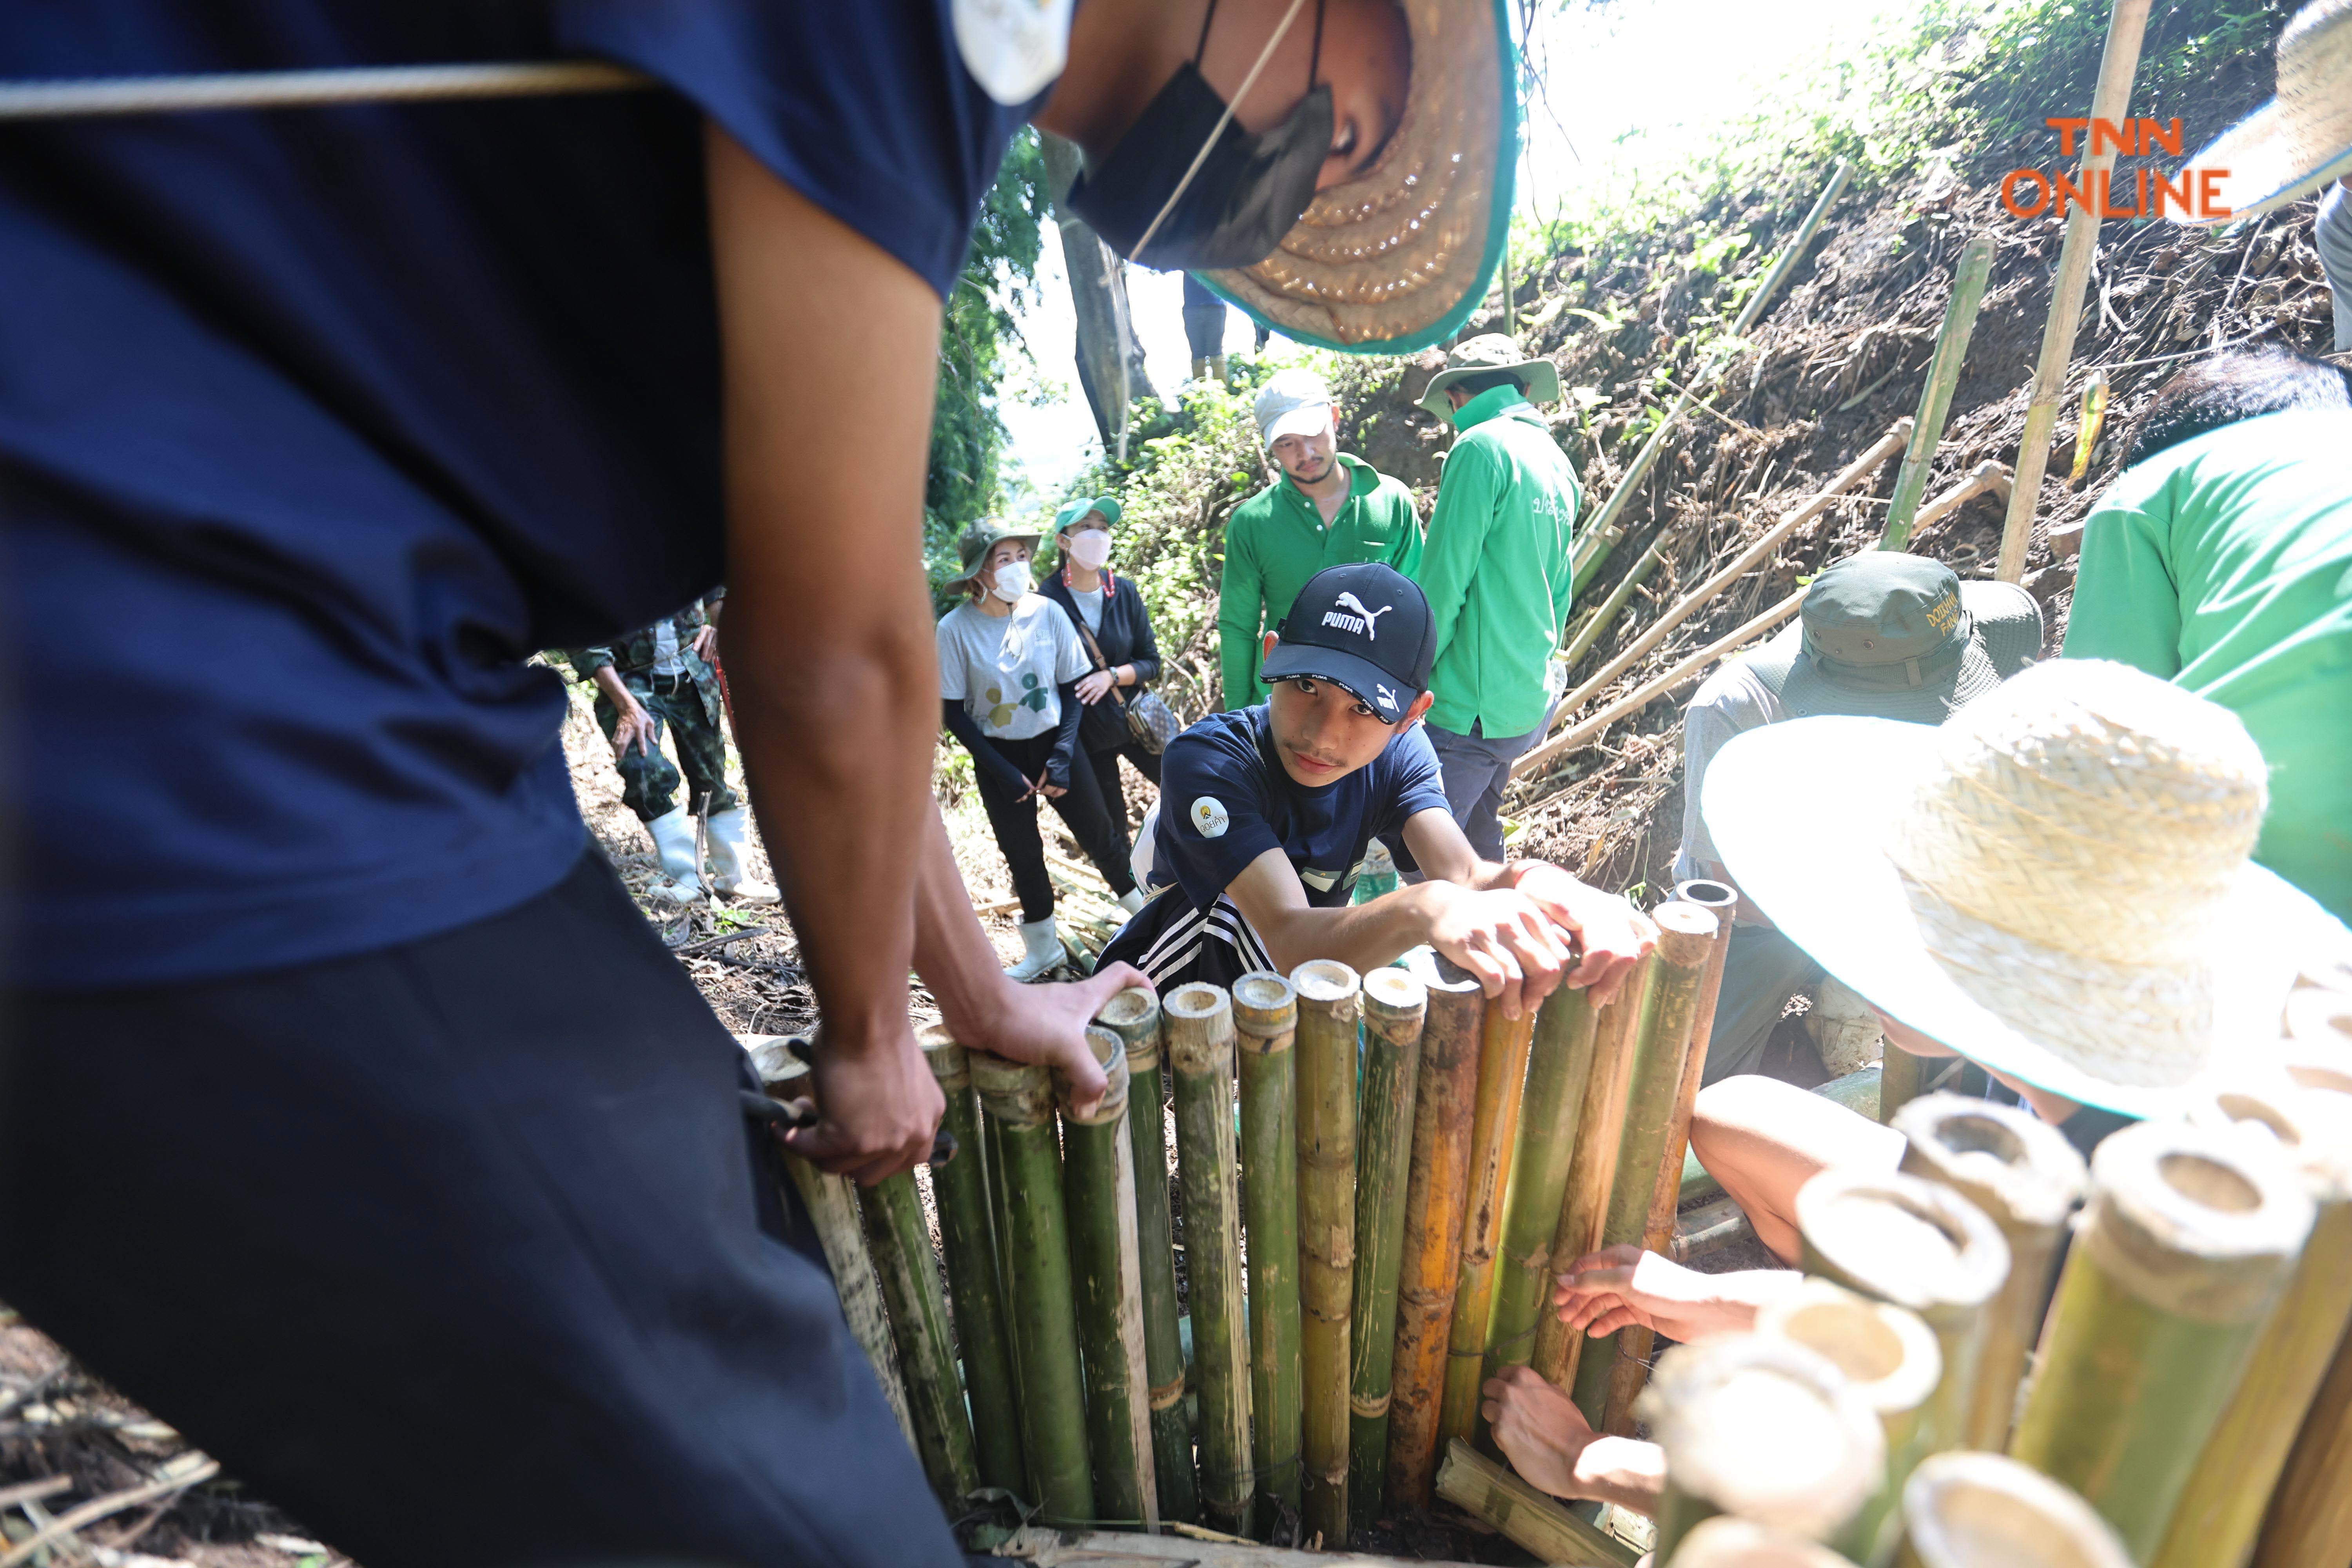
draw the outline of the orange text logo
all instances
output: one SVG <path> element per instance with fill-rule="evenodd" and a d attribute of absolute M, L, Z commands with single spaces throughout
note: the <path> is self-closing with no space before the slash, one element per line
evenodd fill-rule
<path fill-rule="evenodd" d="M 2168 213 L 2210 219 L 2230 217 L 2232 210 L 2221 205 L 2216 185 L 2230 174 L 2227 169 L 2179 169 L 2176 181 L 2151 168 L 2137 169 L 2129 185 L 2118 185 L 2109 169 L 2083 171 L 2079 181 L 2058 170 L 2014 169 L 2002 178 L 1999 193 L 2004 208 L 2018 217 L 2065 216 L 2071 206 L 2079 206 L 2101 219 L 2165 216 Z M 2181 120 L 2129 119 L 2118 121 L 2082 118 L 2049 118 L 2044 122 L 2059 133 L 2061 157 L 2075 157 L 2078 139 L 2088 133 L 2088 154 L 2116 153 L 2153 156 L 2159 149 L 2179 157 L 2183 152 Z M 2127 194 L 2133 205 L 2120 205 Z"/>

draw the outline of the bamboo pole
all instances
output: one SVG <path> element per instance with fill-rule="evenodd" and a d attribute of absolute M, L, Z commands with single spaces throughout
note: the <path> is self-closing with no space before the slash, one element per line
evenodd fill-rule
<path fill-rule="evenodd" d="M 1656 973 L 1642 1022 L 1601 1247 L 1643 1243 L 1648 1233 L 1652 1197 L 1665 1171 L 1670 1129 L 1679 1100 L 1683 1071 L 1719 924 L 1713 913 L 1694 904 L 1670 900 L 1651 913 L 1659 931 Z M 1578 1381 L 1578 1400 L 1595 1429 L 1630 1436 L 1633 1402 L 1644 1378 L 1653 1337 L 1647 1330 L 1633 1328 L 1592 1342 Z M 1679 1178 L 1680 1153 L 1670 1169 Z M 1605 1344 L 1613 1353 L 1592 1353 Z"/>
<path fill-rule="evenodd" d="M 2100 219 L 2095 206 L 2077 205 L 2070 214 L 2053 286 L 2051 304 L 2030 397 L 1997 565 L 1997 579 L 2012 584 L 2021 580 L 2028 542 L 2095 251 Z M 2149 0 L 2114 0 L 2090 115 L 2115 123 L 2125 117 L 2149 8 Z M 2082 193 L 2090 197 L 2093 181 L 2108 178 L 2116 160 L 2116 148 L 2095 138 L 2086 141 L 2079 171 Z"/>
<path fill-rule="evenodd" d="M 1356 1529 L 1371 1529 L 1381 1514 L 1396 1342 L 1398 1289 L 1403 1253 L 1405 1205 L 1427 999 L 1426 986 L 1407 970 L 1391 967 L 1371 972 L 1363 978 L 1364 1049 L 1361 1077 L 1356 1222 L 1357 1256 L 1350 1326 L 1350 1525 Z"/>
<path fill-rule="evenodd" d="M 1097 1021 L 1121 1037 L 1129 1077 L 1129 1111 L 1142 1290 L 1144 1339 L 1157 1495 L 1161 1520 L 1194 1522 L 1199 1518 L 1192 1436 L 1185 1408 L 1186 1383 L 1173 1262 L 1169 1153 L 1166 1132 L 1160 1004 L 1150 992 L 1140 988 L 1123 991 L 1108 1004 Z"/>
<path fill-rule="evenodd" d="M 2344 1483 L 2352 1471 L 2352 1330 L 2340 1342 L 2299 1429 L 2273 1495 L 2252 1561 L 2257 1568 L 2340 1568 L 2352 1559 L 2352 1488 Z M 2289 995 L 2284 1067 L 2288 1077 L 2301 1088 L 2336 1096 L 2352 1095 L 2352 1000 L 2332 986 L 2341 983 L 2334 977 L 2306 976 L 2308 984 Z"/>
<path fill-rule="evenodd" d="M 1077 1326 L 1084 1370 L 1090 1469 L 1098 1516 L 1103 1522 L 1139 1523 L 1146 1533 L 1158 1533 L 1160 1523 L 1153 1461 L 1144 1341 L 1141 1274 L 1128 1106 L 1130 1085 L 1124 1042 L 1115 1031 L 1097 1026 L 1087 1030 L 1087 1040 L 1108 1084 L 1090 1117 L 1076 1115 L 1070 1083 L 1056 1073 L 1055 1086 L 1062 1121 L 1065 1190 Z"/>
<path fill-rule="evenodd" d="M 1038 1507 L 1045 1518 L 1066 1526 L 1080 1525 L 1097 1517 L 1090 1470 L 1085 1390 L 1053 1089 L 1047 1068 L 967 1049 L 971 1073 L 984 1110 L 994 1125 L 1008 1226 L 1003 1247 L 1015 1284 L 1013 1324 L 1021 1386 L 1024 1446 Z"/>
<path fill-rule="evenodd" d="M 1651 1197 L 1643 1241 L 1644 1249 L 1666 1254 L 1675 1247 L 1684 1168 L 1688 1155 L 1689 1128 L 1707 1064 L 1711 1037 L 1739 895 L 1732 886 L 1709 879 L 1695 879 L 1679 883 L 1674 890 L 1674 900 L 1708 910 L 1717 923 L 1706 964 L 1700 982 L 1690 1041 L 1657 1176 Z"/>
<path fill-rule="evenodd" d="M 1911 1100 L 1892 1123 L 1907 1139 L 1901 1171 L 1954 1190 L 1994 1223 L 2009 1247 L 2011 1262 L 2006 1279 L 1985 1310 L 1983 1338 L 1972 1388 L 1961 1414 L 1957 1447 L 1997 1452 L 2006 1448 L 2020 1385 L 2041 1326 L 2068 1217 L 2087 1186 L 2087 1167 L 2058 1128 L 2022 1109 L 1947 1092 Z"/>
<path fill-rule="evenodd" d="M 1240 1245 L 1240 1219 L 1234 1093 L 1234 1030 L 1228 994 L 1215 986 L 1193 984 L 1178 987 L 1162 999 L 1166 1044 L 1172 1070 L 1180 1173 L 1183 1200 L 1187 1271 L 1194 1345 L 1192 1374 L 1199 1386 L 1199 1501 L 1207 1524 L 1238 1531 L 1248 1520 L 1255 1486 L 1250 1452 L 1250 1390 Z"/>
<path fill-rule="evenodd" d="M 1863 1563 L 1885 1562 L 1901 1531 L 1897 1504 L 1908 1475 L 1925 1455 L 1923 1420 L 1940 1380 L 1941 1358 L 1935 1335 L 1918 1315 L 1904 1308 L 1868 1300 L 1824 1279 L 1812 1279 L 1759 1311 L 1754 1331 L 1805 1346 L 1835 1365 L 1868 1402 L 1880 1419 L 1886 1452 L 1885 1483 L 1848 1528 L 1847 1537 Z"/>
<path fill-rule="evenodd" d="M 1276 973 L 1255 972 L 1239 976 L 1230 993 L 1239 1055 L 1240 1152 L 1248 1285 L 1253 1458 L 1259 1499 L 1251 1535 L 1269 1539 L 1285 1516 L 1297 1518 L 1302 1504 L 1300 1337 L 1296 1028 L 1297 997 L 1288 981 Z"/>
<path fill-rule="evenodd" d="M 1608 596 L 1572 635 L 1561 657 L 1566 667 L 1571 671 L 1619 616 L 1631 597 L 1662 561 L 1670 537 L 1663 533 L 1618 583 Z"/>
<path fill-rule="evenodd" d="M 1391 1510 L 1427 1508 L 1433 1494 L 1451 1312 L 1458 1274 L 1485 999 L 1475 980 L 1442 973 L 1433 963 L 1421 975 L 1427 997 L 1405 1204 L 1384 1493 Z"/>
<path fill-rule="evenodd" d="M 1895 1560 L 1896 1568 L 2132 1568 L 2132 1560 L 2111 1527 L 2075 1492 L 2024 1465 L 2000 1455 L 1957 1450 L 1930 1457 L 1915 1469 L 1903 1492 L 1904 1538 Z"/>
<path fill-rule="evenodd" d="M 1828 1548 L 1792 1534 L 1743 1520 L 1719 1516 L 1701 1521 L 1685 1535 L 1667 1568 L 1854 1568 L 1851 1561 Z"/>
<path fill-rule="evenodd" d="M 971 1427 L 948 1317 L 948 1309 L 913 1173 L 904 1171 L 858 1193 L 868 1247 L 888 1311 L 917 1451 L 933 1491 L 950 1518 L 960 1516 L 980 1484 Z"/>
<path fill-rule="evenodd" d="M 1939 1451 L 1958 1442 L 1979 1363 L 1989 1307 L 2011 1269 L 2008 1247 L 1991 1221 L 1954 1191 L 1908 1175 L 1835 1167 L 1815 1174 L 1799 1189 L 1794 1206 L 1801 1242 L 1801 1268 L 1871 1298 L 1906 1308 L 1923 1318 L 1937 1335 L 1943 1370 L 1930 1409 L 1921 1419 L 1924 1451 Z"/>
<path fill-rule="evenodd" d="M 1969 476 L 1924 505 L 1914 521 L 1914 531 L 1925 529 L 1979 495 L 1991 494 L 2005 500 L 2011 490 L 2010 470 L 2000 463 L 1989 459 L 1979 463 Z"/>
<path fill-rule="evenodd" d="M 1667 1351 L 1643 1397 L 1641 1409 L 1664 1453 L 1667 1479 L 1657 1514 L 1656 1560 L 1671 1562 L 1684 1536 L 1703 1519 L 1727 1513 L 1838 1547 L 1850 1526 L 1884 1484 L 1886 1448 L 1878 1415 L 1833 1364 L 1798 1344 L 1751 1333 L 1721 1336 Z"/>
<path fill-rule="evenodd" d="M 1289 978 L 1297 1000 L 1297 1037 L 1298 1286 L 1301 1304 L 1300 1376 L 1302 1386 L 1303 1531 L 1329 1549 L 1344 1549 L 1349 1531 L 1350 1320 L 1356 1253 L 1355 1237 L 1359 979 L 1352 968 L 1334 961 L 1312 961 L 1297 968 Z"/>
<path fill-rule="evenodd" d="M 1155 1563 L 1170 1568 L 1474 1568 L 1471 1564 L 1454 1562 L 1430 1562 L 1351 1553 L 1341 1559 L 1318 1552 L 1274 1549 L 1191 1525 L 1157 1538 L 1107 1532 L 1072 1533 L 1032 1526 L 1023 1526 L 995 1549 L 997 1556 L 1035 1568 L 1149 1568 Z"/>
<path fill-rule="evenodd" d="M 2110 1135 L 2092 1155 L 2093 1197 L 2069 1254 L 2040 1347 L 2039 1367 L 2011 1440 L 2011 1456 L 2072 1487 L 2116 1528 L 2135 1562 L 2147 1563 L 2312 1226 L 2313 1205 L 2283 1159 L 2247 1138 L 2178 1123 L 2141 1122 Z"/>
<path fill-rule="evenodd" d="M 1962 368 L 1993 258 L 1993 242 L 1989 235 L 1979 233 L 1965 242 L 1958 258 L 1953 288 L 1915 417 L 1914 428 L 1878 544 L 1881 550 L 1903 551 L 1909 538 L 1948 416 L 1952 395 Z"/>
<path fill-rule="evenodd" d="M 1508 1195 L 1505 1186 L 1517 1142 L 1531 1044 L 1538 1013 L 1522 1008 L 1519 1018 L 1508 1018 L 1498 1005 L 1486 1008 L 1481 1027 L 1480 1068 L 1475 1095 L 1459 1268 L 1448 1338 L 1449 1346 L 1438 1430 L 1440 1445 L 1473 1435 L 1478 1420 L 1484 1358 L 1490 1343 L 1496 1261 Z"/>
<path fill-rule="evenodd" d="M 1488 1524 L 1546 1564 L 1570 1564 L 1583 1568 L 1632 1568 L 1635 1553 L 1506 1467 L 1492 1461 L 1458 1437 L 1449 1441 L 1435 1483 L 1437 1495 Z"/>
<path fill-rule="evenodd" d="M 2298 1431 L 2352 1318 L 2352 1099 L 2294 1087 L 2249 1083 L 2230 1084 L 2191 1107 L 2190 1121 L 2209 1127 L 2242 1127 L 2281 1150 L 2315 1208 L 2313 1227 L 2283 1294 L 2189 1477 L 2150 1568 L 2242 1568 L 2253 1551 L 2269 1500 L 2284 1468 Z"/>
<path fill-rule="evenodd" d="M 1927 1065 L 1922 1058 L 1889 1042 L 1882 1057 L 1877 1120 L 1884 1125 L 1893 1125 L 1895 1115 L 1921 1093 L 1926 1080 Z"/>
<path fill-rule="evenodd" d="M 1659 963 L 1654 953 L 1641 960 L 1612 1003 L 1600 1011 L 1596 1020 L 1593 1061 L 1579 1118 L 1579 1131 L 1548 1267 L 1556 1277 L 1601 1246 L 1622 1134 L 1641 1018 Z M 1541 1311 L 1530 1365 L 1564 1393 L 1573 1394 L 1586 1341 L 1566 1326 L 1556 1310 Z"/>

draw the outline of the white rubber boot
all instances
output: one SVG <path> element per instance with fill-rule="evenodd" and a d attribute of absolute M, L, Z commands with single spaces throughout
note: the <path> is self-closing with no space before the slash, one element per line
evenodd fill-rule
<path fill-rule="evenodd" d="M 710 815 L 708 820 L 708 852 L 713 889 L 737 901 L 756 904 L 773 904 L 780 901 L 779 890 L 774 886 L 749 878 L 746 850 L 749 815 L 740 806 Z"/>
<path fill-rule="evenodd" d="M 1049 973 L 1065 961 L 1066 955 L 1060 942 L 1055 919 L 1050 915 L 1041 921 L 1022 923 L 1018 926 L 1025 949 L 1024 956 L 1007 968 L 1007 973 L 1017 981 L 1031 981 Z"/>
<path fill-rule="evenodd" d="M 681 905 L 702 900 L 706 896 L 698 873 L 694 817 L 682 805 L 646 824 L 666 876 L 647 889 L 648 897 L 657 903 Z"/>
<path fill-rule="evenodd" d="M 1139 911 L 1146 901 L 1146 897 L 1139 887 L 1131 889 L 1126 894 L 1119 897 L 1117 901 L 1121 909 L 1131 915 Z"/>

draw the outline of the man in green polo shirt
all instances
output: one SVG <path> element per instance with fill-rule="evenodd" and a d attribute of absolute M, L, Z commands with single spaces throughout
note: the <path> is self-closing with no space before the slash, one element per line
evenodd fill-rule
<path fill-rule="evenodd" d="M 1548 360 L 1525 358 L 1510 337 L 1489 333 L 1457 344 L 1425 392 L 1420 405 L 1460 431 L 1446 461 L 1416 577 L 1430 603 L 1436 636 L 1435 702 L 1426 721 L 1454 815 L 1479 855 L 1499 859 L 1503 845 L 1498 808 L 1513 762 L 1538 737 L 1549 703 L 1546 669 L 1570 606 L 1570 539 L 1580 492 L 1577 475 L 1533 404 L 1559 397 L 1558 371 Z"/>
<path fill-rule="evenodd" d="M 2352 405 L 2344 372 L 2281 347 L 2216 353 L 2182 370 L 2165 384 L 2134 429 L 2126 469 L 2087 519 L 2063 656 L 2125 661 L 2232 710 L 2244 723 L 2271 767 L 2269 805 L 2253 858 L 2352 922 Z"/>
<path fill-rule="evenodd" d="M 1380 563 L 1412 577 L 1422 546 L 1422 527 L 1406 487 L 1337 447 L 1333 399 L 1327 384 L 1310 370 L 1279 371 L 1262 389 L 1255 405 L 1262 443 L 1281 476 L 1234 510 L 1226 525 L 1225 557 L 1218 614 L 1223 706 L 1235 709 L 1261 700 L 1257 673 L 1264 632 L 1277 631 L 1301 587 L 1318 572 L 1332 566 Z"/>

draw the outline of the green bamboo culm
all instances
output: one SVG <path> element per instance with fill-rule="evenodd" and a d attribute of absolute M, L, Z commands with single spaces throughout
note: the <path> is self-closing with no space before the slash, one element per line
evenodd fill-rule
<path fill-rule="evenodd" d="M 2314 1224 L 2314 1205 L 2282 1156 L 2238 1131 L 2147 1121 L 2109 1135 L 2091 1158 L 2093 1197 L 2070 1250 L 2040 1346 L 2037 1370 L 2011 1442 L 2011 1456 L 2076 1490 L 2116 1528 L 2135 1563 L 2148 1563 Z"/>
<path fill-rule="evenodd" d="M 1493 1293 L 1510 1163 L 1516 1147 L 1536 1014 L 1524 1009 L 1513 1019 L 1498 1005 L 1486 1008 L 1482 1021 L 1479 1067 L 1455 1295 L 1452 1305 L 1437 1436 L 1441 1454 L 1454 1439 L 1467 1439 L 1475 1429 L 1479 1411 L 1481 1372 L 1492 1321 Z"/>
<path fill-rule="evenodd" d="M 1053 1089 L 1047 1068 L 967 1050 L 968 1062 L 983 1109 L 995 1127 L 1006 1228 L 1003 1249 L 1014 1284 L 1013 1333 L 1021 1386 L 1024 1444 L 1036 1504 L 1047 1522 L 1066 1527 L 1085 1524 L 1097 1518 L 1090 1471 L 1085 1393 Z"/>
<path fill-rule="evenodd" d="M 858 1194 L 868 1244 L 889 1314 L 918 1454 L 933 1490 L 951 1518 L 960 1515 L 979 1483 L 972 1430 L 959 1373 L 946 1301 L 914 1173 L 903 1171 Z"/>
<path fill-rule="evenodd" d="M 1295 1053 L 1297 1059 L 1299 1273 L 1302 1408 L 1302 1540 L 1318 1539 L 1327 1549 L 1344 1549 L 1349 1536 L 1351 1309 L 1355 1264 L 1360 984 L 1355 970 L 1336 961 L 1318 960 L 1298 966 L 1290 977 L 1297 1009 Z"/>
<path fill-rule="evenodd" d="M 1151 992 L 1138 988 L 1122 992 L 1108 1003 L 1097 1021 L 1121 1037 L 1129 1076 L 1129 1108 L 1143 1300 L 1144 1337 L 1157 1494 L 1161 1520 L 1194 1524 L 1199 1518 L 1192 1427 L 1186 1413 L 1186 1381 L 1173 1262 L 1170 1151 L 1167 1141 L 1160 1004 Z"/>
<path fill-rule="evenodd" d="M 1403 1251 L 1404 1196 L 1409 1173 L 1427 989 L 1407 970 L 1391 967 L 1371 972 L 1363 980 L 1364 1047 L 1360 1082 L 1356 1200 L 1356 1260 L 1350 1329 L 1350 1418 L 1349 1514 L 1351 1529 L 1370 1529 L 1381 1511 L 1394 1359 L 1399 1282 Z"/>
<path fill-rule="evenodd" d="M 1228 1533 L 1241 1531 L 1251 1515 L 1255 1484 L 1251 1455 L 1250 1381 L 1240 1245 L 1241 1230 L 1234 1083 L 1235 1043 L 1233 1013 L 1226 991 L 1197 982 L 1178 987 L 1163 999 L 1164 1043 L 1171 1068 L 1193 1342 L 1192 1373 L 1199 1402 L 1199 1495 L 1205 1523 Z"/>
<path fill-rule="evenodd" d="M 1300 1470 L 1302 1405 L 1297 1226 L 1296 995 L 1286 978 L 1263 971 L 1240 975 L 1232 988 L 1232 1008 L 1239 1049 L 1240 1157 L 1247 1249 L 1253 1451 L 1258 1502 L 1252 1535 L 1265 1540 L 1286 1516 L 1298 1517 L 1303 1499 Z"/>
<path fill-rule="evenodd" d="M 942 1125 L 956 1138 L 960 1152 L 944 1166 L 932 1166 L 931 1175 L 956 1335 L 961 1351 L 978 1476 L 982 1486 L 1024 1494 L 1027 1482 L 1006 1320 L 998 1275 L 980 1113 L 964 1050 L 943 1026 L 930 1026 L 919 1033 L 919 1042 L 947 1101 Z"/>
<path fill-rule="evenodd" d="M 1128 1104 L 1130 1090 L 1124 1043 L 1115 1032 L 1098 1026 L 1087 1029 L 1087 1039 L 1108 1080 L 1105 1093 L 1087 1114 L 1079 1115 L 1068 1082 L 1057 1076 L 1055 1087 L 1063 1121 L 1064 1176 L 1079 1339 L 1087 1381 L 1086 1410 L 1096 1505 L 1101 1520 L 1158 1532 L 1160 1521 L 1151 1442 L 1143 1323 L 1142 1289 Z"/>
<path fill-rule="evenodd" d="M 2133 1568 L 2133 1561 L 2110 1525 L 2073 1490 L 2011 1458 L 1985 1452 L 1958 1450 L 1928 1457 L 1911 1473 L 1901 1497 L 1902 1538 L 1893 1568 Z"/>
<path fill-rule="evenodd" d="M 1990 235 L 1972 236 L 1962 247 L 1945 318 L 1938 335 L 1878 548 L 1897 552 L 1906 548 L 1927 481 L 1990 273 L 1994 249 Z"/>

